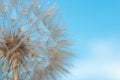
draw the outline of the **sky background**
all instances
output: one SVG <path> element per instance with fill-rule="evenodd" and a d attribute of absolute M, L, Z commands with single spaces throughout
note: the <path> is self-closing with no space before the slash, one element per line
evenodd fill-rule
<path fill-rule="evenodd" d="M 120 0 L 56 0 L 56 2 L 58 6 L 58 8 L 62 13 L 64 17 L 64 20 L 67 26 L 68 26 L 68 30 L 67 31 L 69 35 L 66 36 L 68 36 L 73 40 L 74 44 L 72 49 L 76 57 L 72 62 L 74 66 L 70 70 L 71 74 L 64 78 L 62 79 L 65 80 L 120 80 Z"/>

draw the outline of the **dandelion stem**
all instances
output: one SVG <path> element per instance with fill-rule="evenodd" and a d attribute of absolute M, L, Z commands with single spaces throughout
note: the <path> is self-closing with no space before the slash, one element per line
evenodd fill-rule
<path fill-rule="evenodd" d="M 18 65 L 18 61 L 17 58 L 14 58 L 12 62 L 12 66 L 13 74 L 13 80 L 19 80 L 19 69 L 17 63 Z"/>

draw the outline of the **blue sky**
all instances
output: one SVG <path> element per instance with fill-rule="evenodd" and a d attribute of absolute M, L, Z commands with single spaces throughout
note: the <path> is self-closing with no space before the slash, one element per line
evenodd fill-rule
<path fill-rule="evenodd" d="M 59 10 L 63 13 L 64 19 L 65 22 L 68 27 L 68 36 L 74 41 L 73 50 L 73 51 L 77 56 L 73 63 L 74 65 L 74 67 L 70 70 L 71 74 L 71 75 L 66 78 L 62 79 L 65 80 L 110 80 L 120 80 L 120 0 L 56 0 Z"/>

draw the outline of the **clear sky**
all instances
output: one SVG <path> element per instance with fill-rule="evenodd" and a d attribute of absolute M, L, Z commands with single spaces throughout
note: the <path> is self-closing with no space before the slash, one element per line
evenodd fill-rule
<path fill-rule="evenodd" d="M 74 42 L 73 48 L 73 52 L 77 55 L 76 59 L 73 62 L 74 66 L 71 70 L 71 76 L 67 76 L 69 77 L 62 79 L 65 80 L 120 80 L 120 0 L 56 0 L 58 7 L 63 14 L 65 20 L 64 20 L 68 27 L 68 32 L 69 36 Z"/>

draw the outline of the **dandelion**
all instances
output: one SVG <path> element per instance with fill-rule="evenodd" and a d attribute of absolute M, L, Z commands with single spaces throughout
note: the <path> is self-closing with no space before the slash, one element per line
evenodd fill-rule
<path fill-rule="evenodd" d="M 50 7 L 48 8 L 44 6 L 46 5 L 41 3 L 43 2 L 39 0 L 0 0 L 0 17 L 1 15 L 0 22 L 0 74 L 2 75 L 1 79 L 4 80 L 56 80 L 59 75 L 66 73 L 68 73 L 68 71 L 66 68 L 67 64 L 68 66 L 67 59 L 68 58 L 69 58 L 71 54 L 70 52 L 66 50 L 66 47 L 70 44 L 68 40 L 62 38 L 64 30 L 64 29 L 60 23 L 60 21 L 56 19 L 56 8 L 54 7 Z M 15 17 L 11 17 L 12 14 Z"/>

